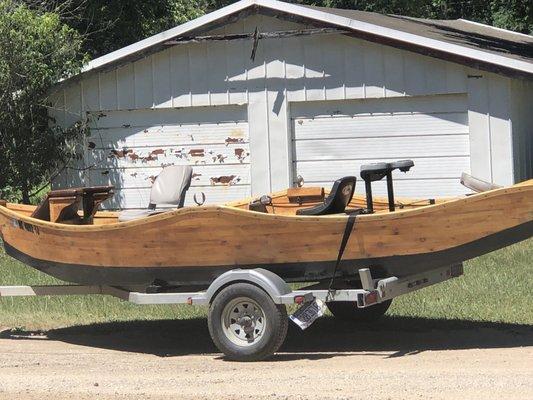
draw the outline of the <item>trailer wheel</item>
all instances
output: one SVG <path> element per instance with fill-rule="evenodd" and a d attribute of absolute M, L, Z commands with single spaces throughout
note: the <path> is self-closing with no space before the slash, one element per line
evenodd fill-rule
<path fill-rule="evenodd" d="M 392 303 L 392 299 L 364 308 L 358 308 L 356 302 L 328 302 L 327 307 L 336 318 L 357 322 L 371 322 L 378 319 L 384 315 Z"/>
<path fill-rule="evenodd" d="M 228 359 L 239 361 L 255 361 L 265 359 L 277 351 L 286 337 L 288 325 L 288 319 L 285 305 L 276 305 L 268 294 L 260 288 L 254 285 L 246 283 L 237 283 L 224 288 L 215 298 L 211 304 L 208 317 L 208 325 L 211 337 L 218 349 L 226 355 Z"/>

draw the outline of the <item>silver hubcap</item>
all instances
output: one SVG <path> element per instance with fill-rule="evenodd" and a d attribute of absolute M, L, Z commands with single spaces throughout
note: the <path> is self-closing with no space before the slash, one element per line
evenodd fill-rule
<path fill-rule="evenodd" d="M 226 305 L 222 313 L 221 320 L 224 334 L 231 342 L 239 346 L 250 346 L 259 341 L 263 335 L 267 322 L 262 309 L 255 301 L 245 297 L 240 297 L 233 300 Z"/>

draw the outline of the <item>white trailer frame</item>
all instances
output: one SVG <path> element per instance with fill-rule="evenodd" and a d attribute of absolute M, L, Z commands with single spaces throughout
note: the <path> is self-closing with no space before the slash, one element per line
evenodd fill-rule
<path fill-rule="evenodd" d="M 251 283 L 265 290 L 276 304 L 300 304 L 317 299 L 330 302 L 339 301 L 355 302 L 359 308 L 365 308 L 394 298 L 462 275 L 464 270 L 461 263 L 401 278 L 393 277 L 382 279 L 373 279 L 368 268 L 358 270 L 362 285 L 362 289 L 308 289 L 292 290 L 288 284 L 276 274 L 261 268 L 247 270 L 237 269 L 226 272 L 217 278 L 205 291 L 193 292 L 179 292 L 147 293 L 131 291 L 117 287 L 105 286 L 63 285 L 33 286 L 0 286 L 0 297 L 45 296 L 86 295 L 110 295 L 132 303 L 141 305 L 170 304 L 209 305 L 220 290 L 228 285 L 239 282 L 246 282 Z"/>

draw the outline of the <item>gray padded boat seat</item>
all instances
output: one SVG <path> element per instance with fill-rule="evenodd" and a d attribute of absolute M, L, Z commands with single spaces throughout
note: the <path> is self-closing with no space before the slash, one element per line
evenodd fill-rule
<path fill-rule="evenodd" d="M 468 174 L 463 172 L 461 178 L 461 184 L 477 193 L 498 189 L 503 187 L 502 186 L 488 182 L 472 176 Z"/>
<path fill-rule="evenodd" d="M 370 182 L 378 181 L 384 178 L 388 173 L 398 169 L 403 172 L 407 172 L 414 166 L 414 162 L 411 160 L 401 160 L 388 163 L 383 162 L 363 165 L 361 167 L 361 178 L 366 181 L 372 181 Z"/>
<path fill-rule="evenodd" d="M 182 208 L 184 204 L 186 191 L 190 188 L 193 170 L 189 165 L 172 165 L 164 168 L 162 172 L 156 178 L 152 186 L 150 196 L 150 203 L 147 210 L 126 210 L 120 213 L 119 218 L 119 222 L 124 222 L 142 218 L 161 213 L 167 210 L 157 208 L 160 207 Z"/>
<path fill-rule="evenodd" d="M 330 193 L 323 203 L 311 208 L 301 209 L 297 210 L 296 214 L 301 215 L 314 216 L 344 213 L 347 206 L 350 202 L 354 194 L 356 183 L 356 177 L 350 176 L 339 179 L 335 182 Z"/>

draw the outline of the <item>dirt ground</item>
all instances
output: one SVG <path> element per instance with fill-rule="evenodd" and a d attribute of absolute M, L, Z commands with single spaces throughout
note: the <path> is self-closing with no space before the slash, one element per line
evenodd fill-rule
<path fill-rule="evenodd" d="M 0 336 L 0 399 L 170 399 L 442 399 L 533 398 L 533 326 L 457 321 L 439 321 L 411 318 L 388 318 L 374 326 L 355 326 L 324 317 L 304 333 L 291 326 L 287 340 L 280 353 L 267 362 L 239 363 L 225 361 L 211 343 L 204 320 L 133 322 L 93 325 L 53 330 L 46 333 L 4 331 Z"/>

